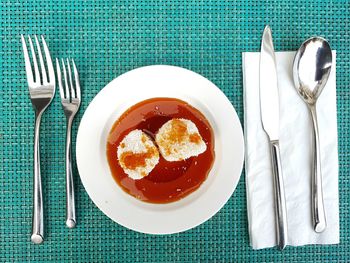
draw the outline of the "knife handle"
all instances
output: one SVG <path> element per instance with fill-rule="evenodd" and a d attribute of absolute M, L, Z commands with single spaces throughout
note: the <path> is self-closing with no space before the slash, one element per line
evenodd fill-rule
<path fill-rule="evenodd" d="M 280 155 L 279 142 L 277 141 L 270 141 L 270 145 L 272 160 L 272 165 L 274 180 L 275 205 L 277 237 L 277 243 L 279 250 L 283 250 L 286 246 L 288 236 L 287 229 L 287 217 L 285 197 L 283 180 Z"/>

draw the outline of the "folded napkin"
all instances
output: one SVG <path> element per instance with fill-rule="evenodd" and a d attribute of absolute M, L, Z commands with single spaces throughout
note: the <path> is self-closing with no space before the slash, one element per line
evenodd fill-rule
<path fill-rule="evenodd" d="M 292 68 L 295 52 L 276 52 L 276 58 L 278 77 L 278 84 L 280 100 L 280 141 L 281 159 L 285 190 L 288 224 L 288 238 L 287 245 L 298 246 L 309 244 L 339 244 L 339 214 L 338 191 L 338 163 L 337 140 L 336 90 L 335 71 L 336 52 L 333 50 L 333 67 L 328 81 L 317 103 L 321 154 L 321 164 L 323 184 L 323 194 L 326 214 L 327 228 L 323 233 L 316 233 L 313 229 L 311 213 L 311 175 L 312 153 L 312 122 L 307 106 L 297 93 L 294 87 L 292 76 Z M 250 241 L 252 248 L 259 249 L 276 246 L 276 237 L 273 178 L 270 157 L 268 138 L 262 128 L 260 112 L 259 91 L 259 53 L 243 53 L 244 96 L 245 118 L 245 134 L 246 154 L 245 159 L 246 179 L 247 201 Z"/>

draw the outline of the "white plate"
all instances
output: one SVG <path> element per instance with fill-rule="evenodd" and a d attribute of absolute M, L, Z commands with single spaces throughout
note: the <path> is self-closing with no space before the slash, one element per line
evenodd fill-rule
<path fill-rule="evenodd" d="M 135 69 L 116 78 L 97 94 L 86 110 L 80 124 L 77 137 L 76 155 L 79 173 L 83 184 L 90 197 L 100 210 L 113 220 L 123 226 L 139 232 L 154 234 L 169 234 L 184 231 L 194 227 L 206 221 L 219 211 L 229 199 L 236 187 L 242 171 L 244 152 L 243 134 L 239 119 L 232 105 L 225 95 L 210 81 L 198 74 L 180 67 L 157 65 Z M 123 112 L 136 103 L 153 97 L 171 97 L 183 100 L 200 110 L 207 118 L 213 128 L 215 137 L 215 161 L 212 169 L 205 182 L 194 192 L 180 201 L 168 204 L 152 204 L 143 202 L 127 194 L 120 188 L 111 175 L 106 155 L 106 144 L 108 134 L 113 124 Z"/>

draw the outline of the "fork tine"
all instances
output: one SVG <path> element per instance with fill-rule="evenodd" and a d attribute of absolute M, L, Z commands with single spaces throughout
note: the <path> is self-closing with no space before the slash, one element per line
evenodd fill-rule
<path fill-rule="evenodd" d="M 24 36 L 21 33 L 21 38 L 23 50 L 24 58 L 25 62 L 25 66 L 27 78 L 28 85 L 31 86 L 34 84 L 32 69 L 29 56 L 27 47 Z"/>
<path fill-rule="evenodd" d="M 55 85 L 55 77 L 53 65 L 50 54 L 49 50 L 43 35 L 41 35 L 41 37 L 43 45 L 46 58 L 47 65 L 49 76 L 49 82 L 51 85 Z"/>
<path fill-rule="evenodd" d="M 80 100 L 81 98 L 80 84 L 79 79 L 78 71 L 74 61 L 74 59 L 72 59 L 73 68 L 74 72 L 75 81 L 76 93 L 76 98 Z"/>
<path fill-rule="evenodd" d="M 62 81 L 62 77 L 59 63 L 59 61 L 56 57 L 56 69 L 58 81 L 58 83 L 60 94 L 61 99 L 64 99 L 65 97 Z"/>
<path fill-rule="evenodd" d="M 72 98 L 76 98 L 75 93 L 74 87 L 72 79 L 72 73 L 69 60 L 67 57 L 66 62 L 67 60 L 68 70 L 69 80 L 70 84 L 71 96 Z"/>
<path fill-rule="evenodd" d="M 67 75 L 66 68 L 63 58 L 62 61 L 62 65 L 64 78 L 65 84 L 66 99 L 69 99 L 70 101 L 70 95 L 69 91 L 70 87 L 69 87 Z"/>
<path fill-rule="evenodd" d="M 36 55 L 33 44 L 32 40 L 30 36 L 31 35 L 28 35 L 30 47 L 32 55 L 34 68 L 35 76 L 35 84 L 36 82 L 39 86 L 41 84 L 40 75 L 38 67 L 37 58 L 36 60 Z"/>
<path fill-rule="evenodd" d="M 39 59 L 41 68 L 42 82 L 44 85 L 47 84 L 47 77 L 46 70 L 44 64 L 44 62 L 41 50 L 40 44 L 36 35 L 35 34 L 35 39 L 37 47 Z"/>

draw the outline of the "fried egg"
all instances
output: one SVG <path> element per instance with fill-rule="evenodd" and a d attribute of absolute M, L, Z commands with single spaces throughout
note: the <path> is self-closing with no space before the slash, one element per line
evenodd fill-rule
<path fill-rule="evenodd" d="M 123 169 L 126 174 L 131 178 L 137 180 L 142 178 L 148 175 L 154 168 L 158 164 L 159 160 L 159 153 L 158 149 L 150 137 L 142 131 L 136 129 L 127 134 L 120 143 L 118 147 L 117 152 L 118 160 L 120 165 Z"/>
<path fill-rule="evenodd" d="M 157 144 L 160 152 L 164 159 L 168 161 L 180 161 L 195 156 L 197 156 L 205 151 L 207 147 L 200 134 L 197 127 L 192 121 L 185 119 L 180 118 L 180 119 L 175 118 L 175 119 L 170 120 L 160 127 L 155 137 L 156 144 Z"/>

